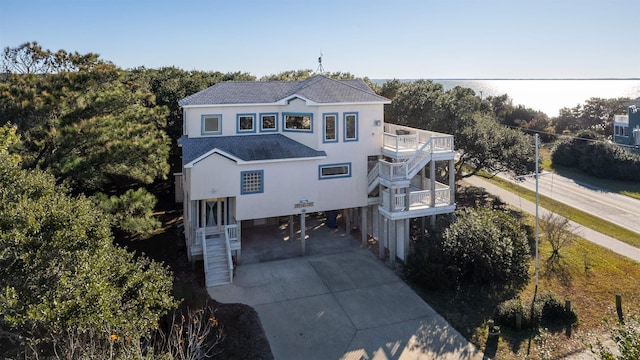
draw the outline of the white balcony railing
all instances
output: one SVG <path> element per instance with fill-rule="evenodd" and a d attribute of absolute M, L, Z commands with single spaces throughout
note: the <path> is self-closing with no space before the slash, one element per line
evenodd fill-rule
<path fill-rule="evenodd" d="M 406 207 L 406 194 L 402 193 L 398 193 L 391 195 L 388 189 L 382 191 L 381 206 L 384 208 L 394 212 L 417 210 L 432 207 L 432 199 L 430 190 L 411 191 L 409 194 L 409 208 Z M 438 184 L 439 188 L 435 190 L 435 198 L 434 207 L 450 205 L 450 188 L 442 184 Z M 389 206 L 391 201 L 393 201 L 393 207 Z"/>
<path fill-rule="evenodd" d="M 392 124 L 385 124 L 383 139 L 383 147 L 395 153 L 399 156 L 409 156 L 411 152 L 416 151 L 431 140 L 432 142 L 433 152 L 451 152 L 454 150 L 453 141 L 453 135 L 445 134 L 398 125 Z"/>

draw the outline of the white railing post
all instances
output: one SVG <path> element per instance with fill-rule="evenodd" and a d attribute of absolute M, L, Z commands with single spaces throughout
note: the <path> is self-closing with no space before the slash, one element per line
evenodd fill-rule
<path fill-rule="evenodd" d="M 231 249 L 229 235 L 225 228 L 225 246 L 227 258 L 229 273 L 229 281 L 233 283 L 233 263 L 231 255 Z"/>

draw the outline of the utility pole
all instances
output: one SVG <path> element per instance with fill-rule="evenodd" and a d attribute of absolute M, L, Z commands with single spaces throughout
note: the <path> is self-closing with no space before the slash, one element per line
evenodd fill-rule
<path fill-rule="evenodd" d="M 538 291 L 539 267 L 539 174 L 539 153 L 539 135 L 537 132 L 535 135 L 535 173 L 533 174 L 518 176 L 515 178 L 520 179 L 534 176 L 536 181 L 535 188 L 536 195 L 535 226 L 535 295 Z"/>

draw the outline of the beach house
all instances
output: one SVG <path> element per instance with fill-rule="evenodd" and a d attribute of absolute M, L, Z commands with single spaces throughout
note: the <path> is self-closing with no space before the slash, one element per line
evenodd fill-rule
<path fill-rule="evenodd" d="M 278 223 L 282 218 L 292 226 L 294 217 L 300 219 L 303 244 L 305 216 L 311 212 L 326 214 L 329 226 L 338 211 L 360 228 L 364 240 L 369 236 L 375 237 L 388 250 L 390 262 L 406 258 L 409 248 L 409 219 L 453 212 L 455 208 L 454 193 L 454 138 L 450 135 L 384 123 L 384 105 L 391 101 L 378 95 L 361 79 L 336 80 L 323 75 L 316 75 L 302 81 L 276 81 L 222 82 L 178 101 L 183 110 L 183 135 L 180 140 L 182 151 L 182 171 L 176 178 L 182 191 L 185 237 L 190 261 L 203 259 L 207 287 L 233 281 L 234 258 L 240 260 L 242 248 L 242 229 Z M 445 181 L 435 181 L 441 169 L 449 170 Z"/>
<path fill-rule="evenodd" d="M 627 115 L 614 115 L 614 128 L 613 138 L 614 142 L 623 145 L 636 147 L 640 146 L 640 99 L 634 100 L 623 104 L 627 107 Z"/>

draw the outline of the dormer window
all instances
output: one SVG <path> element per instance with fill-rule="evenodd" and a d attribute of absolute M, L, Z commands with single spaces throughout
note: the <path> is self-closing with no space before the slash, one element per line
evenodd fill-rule
<path fill-rule="evenodd" d="M 201 120 L 201 135 L 221 135 L 222 131 L 221 127 L 222 127 L 222 114 L 216 114 L 214 115 L 202 115 Z"/>

